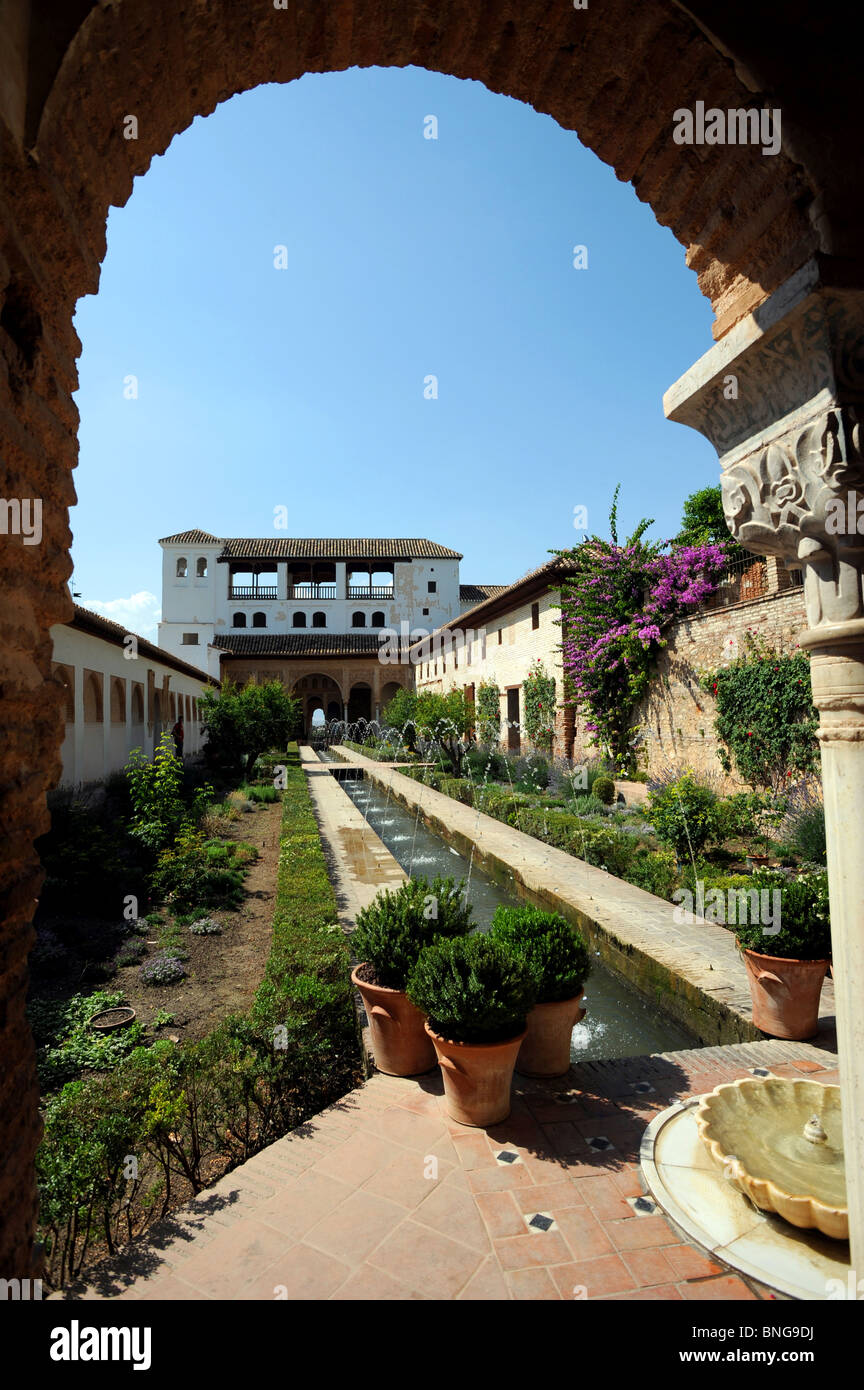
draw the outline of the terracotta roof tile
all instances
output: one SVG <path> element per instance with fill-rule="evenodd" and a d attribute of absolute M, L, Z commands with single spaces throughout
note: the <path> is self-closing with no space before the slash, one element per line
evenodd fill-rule
<path fill-rule="evenodd" d="M 278 657 L 376 655 L 380 644 L 377 632 L 361 632 L 346 634 L 319 631 L 296 631 L 281 633 L 240 633 L 216 636 L 212 644 L 229 655 L 237 656 Z"/>
<path fill-rule="evenodd" d="M 461 559 L 460 553 L 423 538 L 226 538 L 219 561 L 242 559 L 331 559 L 335 560 L 366 559 L 380 559 L 385 560 L 422 558 Z"/>

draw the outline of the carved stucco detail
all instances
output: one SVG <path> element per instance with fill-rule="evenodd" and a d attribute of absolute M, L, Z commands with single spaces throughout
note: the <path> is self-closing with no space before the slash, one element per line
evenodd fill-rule
<path fill-rule="evenodd" d="M 830 534 L 825 510 L 833 499 L 840 499 L 846 512 L 850 492 L 864 500 L 864 435 L 857 411 L 851 408 L 834 408 L 816 420 L 774 442 L 751 457 L 733 464 L 721 477 L 725 516 L 734 536 L 747 550 L 780 556 L 789 568 L 803 568 L 808 619 L 811 628 L 853 620 L 864 616 L 864 587 L 861 570 L 864 563 L 864 537 L 854 530 L 849 534 Z"/>

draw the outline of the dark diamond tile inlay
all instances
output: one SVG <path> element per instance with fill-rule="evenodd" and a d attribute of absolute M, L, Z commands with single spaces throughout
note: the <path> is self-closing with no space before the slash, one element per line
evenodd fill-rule
<path fill-rule="evenodd" d="M 548 1231 L 554 1225 L 554 1219 L 541 1213 L 536 1213 L 528 1222 L 529 1226 L 544 1232 Z"/>
<path fill-rule="evenodd" d="M 610 1150 L 614 1148 L 613 1144 L 605 1136 L 598 1136 L 594 1137 L 589 1137 L 586 1141 L 590 1147 L 596 1151 L 603 1151 Z"/>
<path fill-rule="evenodd" d="M 632 1204 L 635 1211 L 644 1214 L 653 1214 L 656 1210 L 656 1205 L 646 1197 L 640 1196 L 634 1200 Z"/>
<path fill-rule="evenodd" d="M 518 1155 L 514 1152 L 505 1150 L 498 1153 L 496 1156 L 497 1161 L 503 1163 L 512 1163 L 518 1160 Z"/>

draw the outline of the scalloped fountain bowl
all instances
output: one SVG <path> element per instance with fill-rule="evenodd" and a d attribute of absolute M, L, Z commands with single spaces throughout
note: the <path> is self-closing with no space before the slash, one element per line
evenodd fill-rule
<path fill-rule="evenodd" d="M 840 1240 L 848 1239 L 848 1213 L 841 1125 L 840 1088 L 811 1081 L 753 1077 L 722 1085 L 701 1099 L 695 1117 L 700 1138 L 730 1181 L 762 1211 L 774 1212 L 798 1228 L 815 1228 L 827 1236 Z"/>

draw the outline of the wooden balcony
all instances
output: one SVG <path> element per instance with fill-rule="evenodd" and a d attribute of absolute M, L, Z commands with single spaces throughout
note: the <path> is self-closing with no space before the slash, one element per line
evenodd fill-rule
<path fill-rule="evenodd" d="M 232 600 L 261 600 L 276 599 L 278 595 L 277 586 L 235 586 L 231 585 L 228 596 Z"/>
<path fill-rule="evenodd" d="M 288 587 L 288 599 L 304 600 L 317 599 L 327 600 L 336 598 L 336 583 L 299 583 Z"/>
<path fill-rule="evenodd" d="M 353 601 L 376 600 L 392 600 L 394 596 L 394 586 L 348 586 L 347 590 L 347 598 Z"/>

